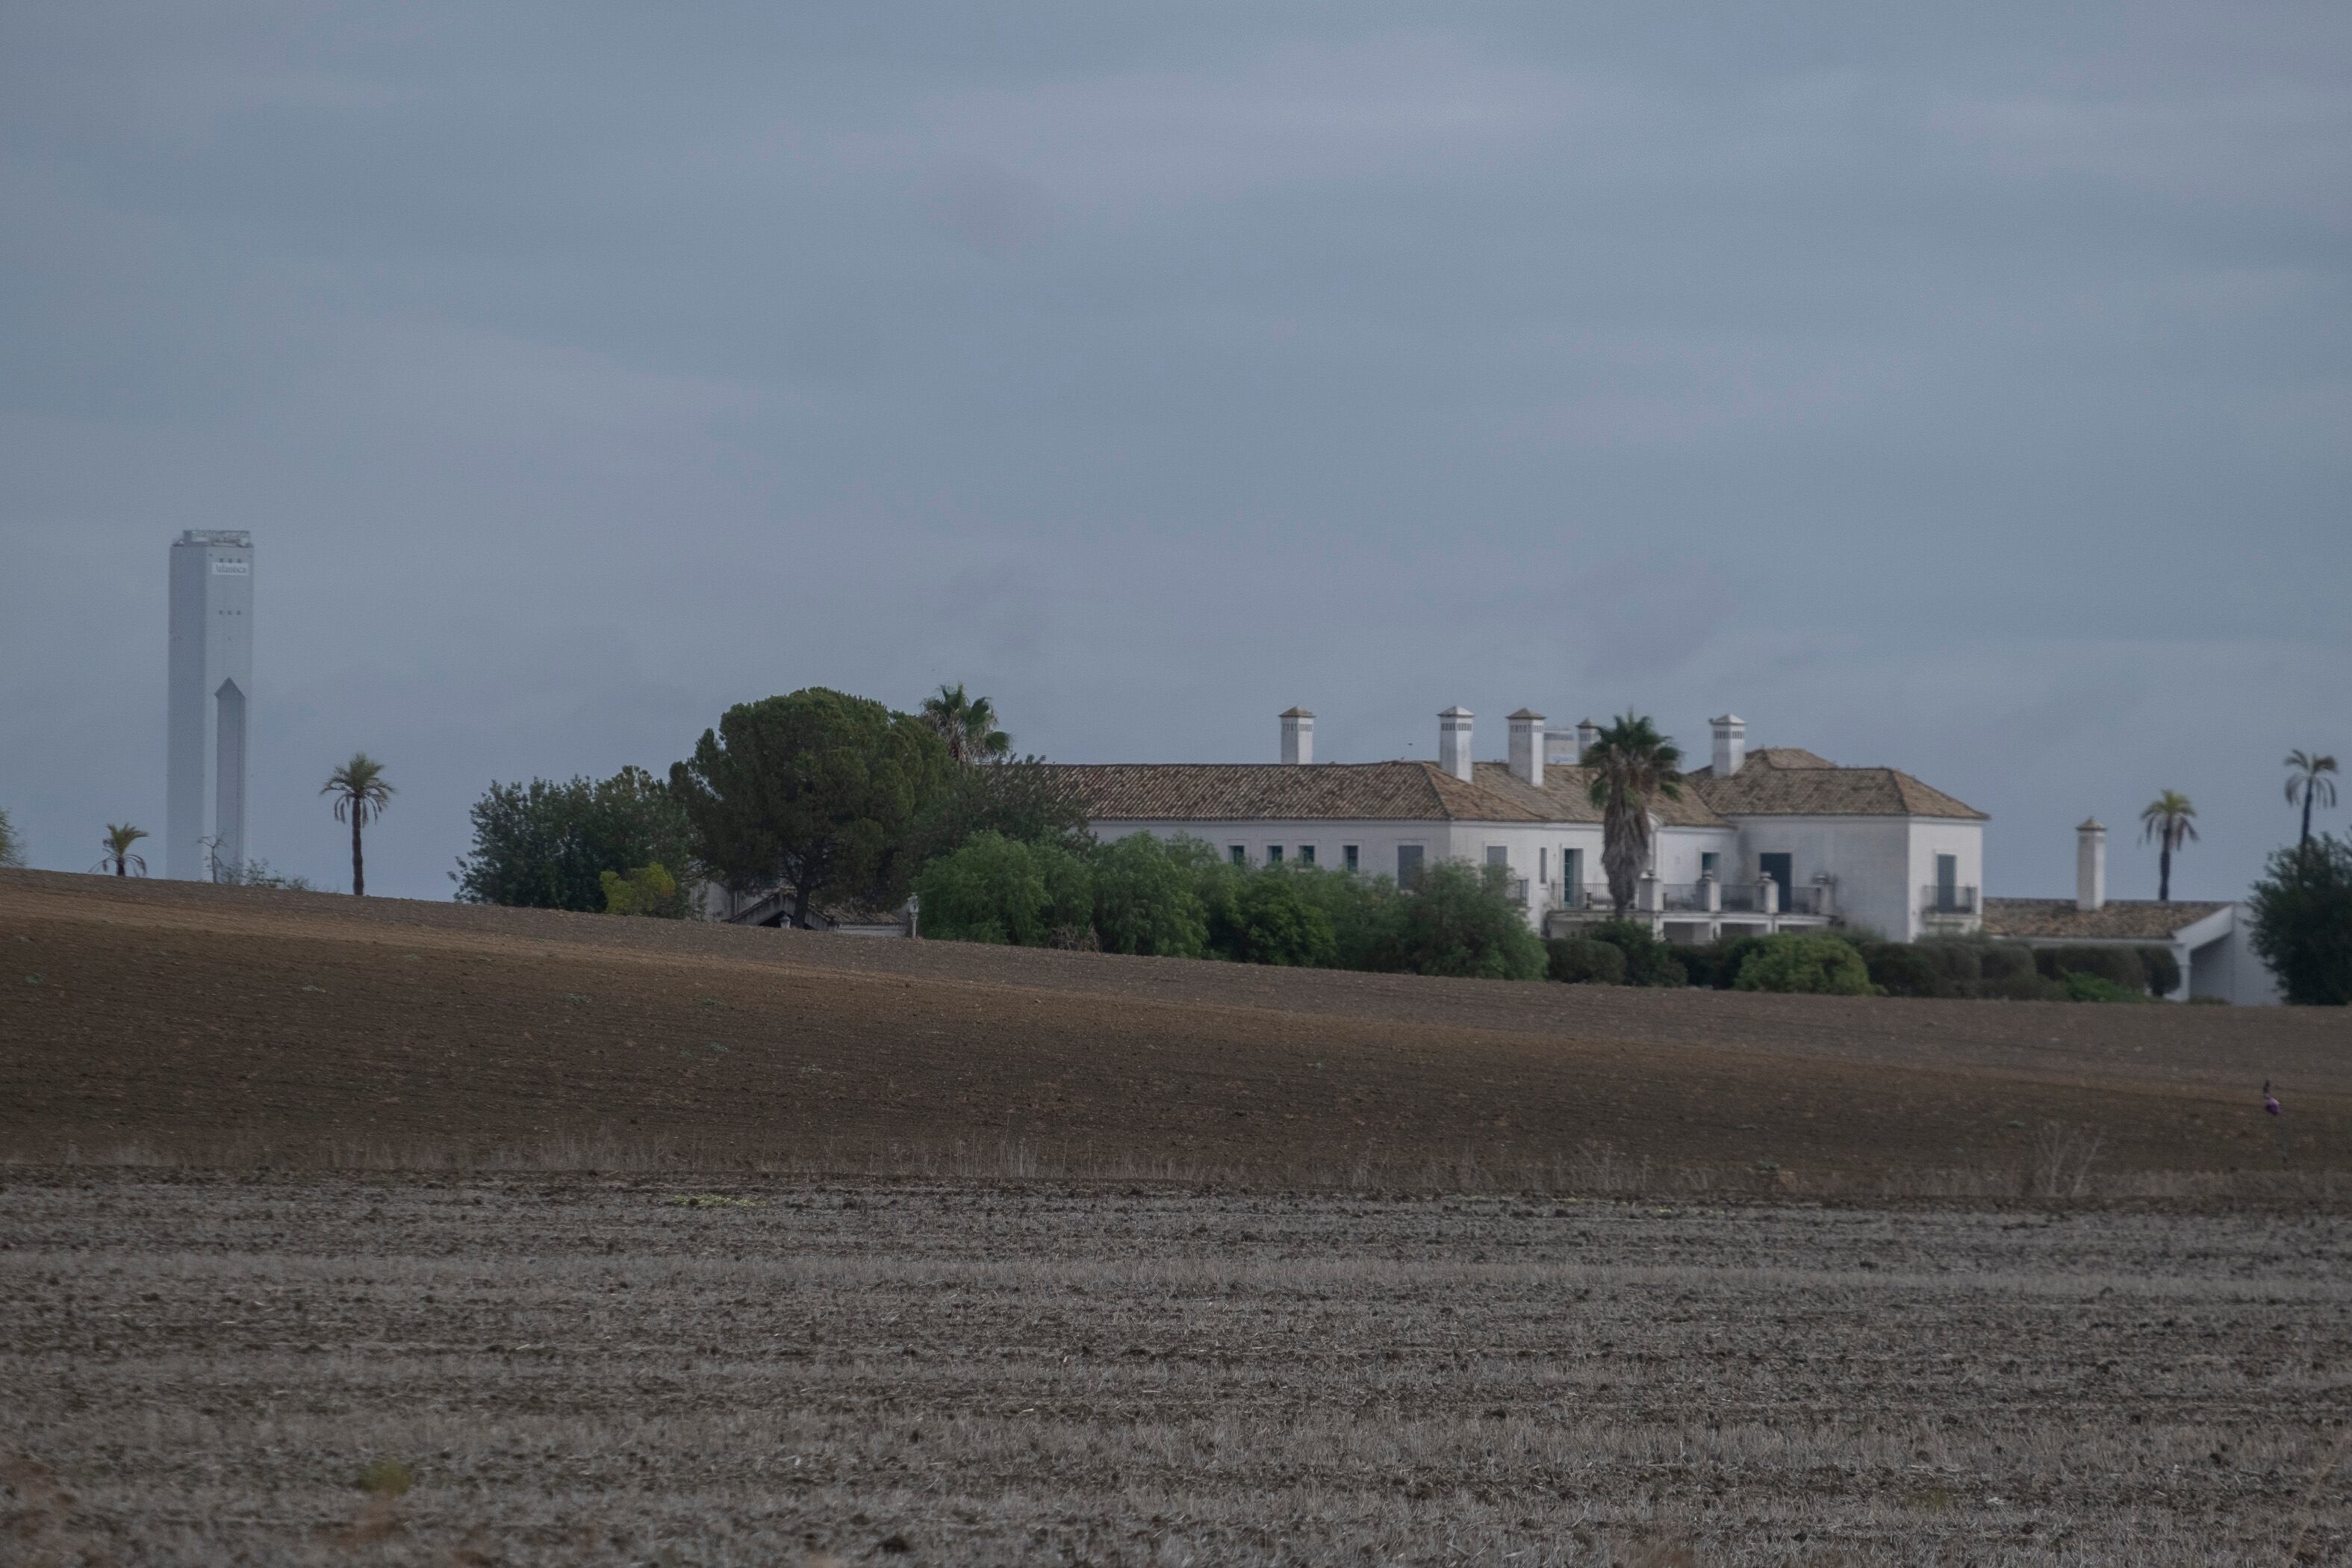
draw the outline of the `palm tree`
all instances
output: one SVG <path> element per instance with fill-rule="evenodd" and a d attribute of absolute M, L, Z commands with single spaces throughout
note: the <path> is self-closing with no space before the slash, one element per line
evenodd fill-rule
<path fill-rule="evenodd" d="M 383 814 L 394 789 L 383 779 L 383 764 L 360 751 L 332 773 L 320 793 L 334 797 L 333 813 L 337 821 L 349 821 L 352 836 L 353 896 L 364 896 L 364 885 L 362 831 L 365 822 Z"/>
<path fill-rule="evenodd" d="M 2285 786 L 2285 799 L 2291 806 L 2300 803 L 2302 816 L 2299 853 L 2307 850 L 2311 836 L 2311 819 L 2315 798 L 2331 809 L 2336 803 L 2336 794 L 2332 776 L 2338 773 L 2336 760 L 2331 755 L 2312 755 L 2297 750 L 2290 752 L 2283 763 L 2290 772 Z"/>
<path fill-rule="evenodd" d="M 110 824 L 102 844 L 107 853 L 99 864 L 101 870 L 110 868 L 117 877 L 126 877 L 135 866 L 138 875 L 146 876 L 148 867 L 142 857 L 131 852 L 131 845 L 151 836 L 136 826 Z"/>
<path fill-rule="evenodd" d="M 2193 823 L 2195 809 L 2189 797 L 2170 789 L 2162 791 L 2139 815 L 2144 827 L 2143 841 L 2159 844 L 2159 902 L 2168 902 L 2171 864 L 2174 853 L 2187 842 L 2196 841 L 2199 836 Z"/>
<path fill-rule="evenodd" d="M 1650 804 L 1653 796 L 1679 799 L 1681 751 L 1671 740 L 1657 731 L 1651 719 L 1629 712 L 1603 728 L 1580 764 L 1593 771 L 1589 797 L 1604 814 L 1603 866 L 1616 915 L 1621 919 L 1634 899 L 1636 885 L 1651 845 Z"/>
<path fill-rule="evenodd" d="M 942 684 L 937 694 L 924 700 L 920 717 L 946 742 L 951 758 L 958 763 L 1000 760 L 1011 752 L 1013 738 L 996 728 L 997 719 L 989 698 L 968 698 L 962 683 L 951 687 Z"/>

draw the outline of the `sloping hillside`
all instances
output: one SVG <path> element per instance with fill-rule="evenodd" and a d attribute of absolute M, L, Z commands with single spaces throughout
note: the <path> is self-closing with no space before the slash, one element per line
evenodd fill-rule
<path fill-rule="evenodd" d="M 0 874 L 0 1145 L 18 1160 L 144 1150 L 200 1160 L 601 1159 L 1018 1173 L 1171 1174 L 1223 1181 L 1608 1186 L 1648 1161 L 1650 1178 L 1837 1196 L 2031 1181 L 2054 1122 L 2116 1190 L 2167 1190 L 2147 1173 L 2224 1173 L 2309 1184 L 2352 1131 L 2352 1018 L 2305 1012 L 1807 998 L 1441 981 L 1003 950 L 22 872 Z M 2284 1125 L 2263 1117 L 2255 1090 L 2266 1076 L 2285 1087 Z"/>

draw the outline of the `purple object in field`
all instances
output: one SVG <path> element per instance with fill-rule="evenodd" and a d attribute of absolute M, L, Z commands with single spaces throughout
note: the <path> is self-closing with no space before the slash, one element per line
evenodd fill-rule
<path fill-rule="evenodd" d="M 2263 1089 L 2263 1104 L 2266 1114 L 2276 1117 L 2282 1114 L 2282 1109 L 2279 1101 L 2272 1092 L 2272 1087 L 2269 1080 L 2265 1080 Z"/>

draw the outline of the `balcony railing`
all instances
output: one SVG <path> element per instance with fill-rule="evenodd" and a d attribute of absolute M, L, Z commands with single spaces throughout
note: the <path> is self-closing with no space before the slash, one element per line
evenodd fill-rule
<path fill-rule="evenodd" d="M 1922 889 L 1921 911 L 1928 915 L 1964 916 L 1978 914 L 1978 888 L 1971 886 L 1930 885 Z"/>
<path fill-rule="evenodd" d="M 1613 908 L 1613 900 L 1608 884 L 1604 882 L 1589 882 L 1570 887 L 1568 890 L 1567 908 L 1588 910 L 1610 910 Z"/>
<path fill-rule="evenodd" d="M 1660 890 L 1663 910 L 1669 911 L 1705 911 L 1707 908 L 1706 883 L 1661 884 Z"/>
<path fill-rule="evenodd" d="M 1816 915 L 1822 912 L 1826 889 L 1819 885 L 1804 885 L 1780 889 L 1780 913 Z"/>

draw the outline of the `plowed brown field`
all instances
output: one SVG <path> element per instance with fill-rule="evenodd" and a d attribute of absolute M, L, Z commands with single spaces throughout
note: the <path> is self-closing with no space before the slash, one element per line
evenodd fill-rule
<path fill-rule="evenodd" d="M 2337 1012 L 1785 997 L 1303 973 L 19 872 L 0 878 L 0 1152 L 23 1162 L 137 1151 L 165 1159 L 406 1163 L 525 1159 L 979 1174 L 1174 1175 L 1247 1184 L 1349 1184 L 1633 1190 L 1643 1184 L 1850 1197 L 2026 1195 L 2060 1186 L 2077 1195 L 2333 1200 L 2330 1178 L 2352 1138 L 2352 1021 Z M 2256 1089 L 2266 1077 L 2282 1085 L 2287 1116 L 2266 1120 Z"/>

